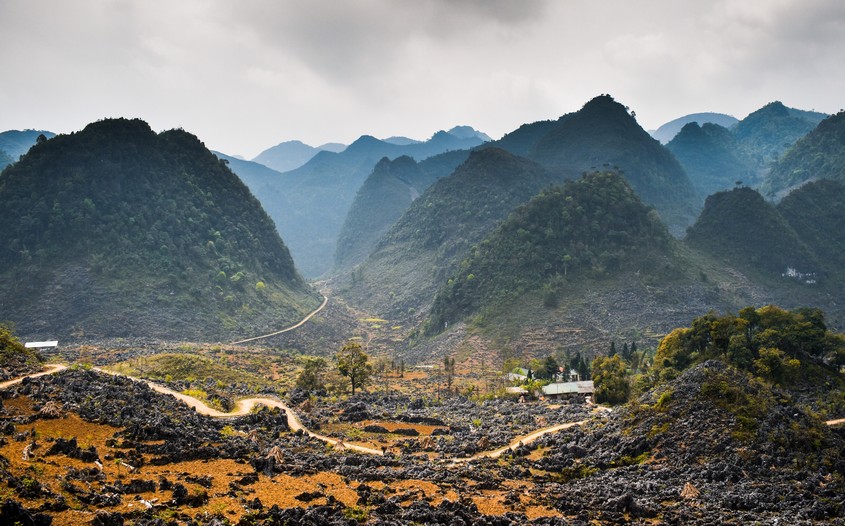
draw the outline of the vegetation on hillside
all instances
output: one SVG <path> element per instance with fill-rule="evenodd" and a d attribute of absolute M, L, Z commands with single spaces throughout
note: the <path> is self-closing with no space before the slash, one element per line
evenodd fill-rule
<path fill-rule="evenodd" d="M 817 259 L 827 275 L 845 278 L 845 231 L 842 227 L 845 223 L 845 183 L 831 180 L 820 180 L 806 184 L 793 191 L 777 205 L 777 210 L 797 233 L 803 243 L 817 255 Z"/>
<path fill-rule="evenodd" d="M 24 374 L 37 371 L 41 368 L 42 358 L 34 350 L 27 348 L 14 336 L 9 328 L 0 324 L 0 381 L 15 377 Z"/>
<path fill-rule="evenodd" d="M 766 202 L 759 193 L 749 188 L 744 187 L 717 193 L 708 197 L 703 210 L 696 223 L 688 229 L 686 242 L 692 246 L 739 266 L 744 270 L 777 276 L 790 273 L 789 268 L 794 270 L 793 277 L 802 282 L 818 280 L 821 276 L 817 275 L 820 269 L 817 259 L 794 230 L 770 203 Z"/>
<path fill-rule="evenodd" d="M 13 163 L 14 161 L 10 155 L 4 150 L 0 149 L 0 170 Z"/>
<path fill-rule="evenodd" d="M 541 294 L 547 307 L 557 307 L 557 296 L 565 291 L 567 281 L 606 277 L 622 270 L 640 270 L 646 273 L 657 272 L 672 240 L 656 214 L 643 204 L 620 175 L 607 172 L 587 175 L 576 181 L 568 181 L 564 186 L 549 189 L 518 209 L 493 233 L 473 249 L 471 255 L 461 263 L 460 269 L 437 294 L 426 327 L 428 333 L 440 332 L 450 323 L 483 309 L 495 309 L 526 293 Z"/>
<path fill-rule="evenodd" d="M 382 237 L 420 195 L 435 181 L 452 173 L 469 155 L 469 151 L 461 150 L 431 157 L 418 164 L 409 156 L 402 156 L 392 160 L 386 157 L 380 161 L 358 191 L 345 220 L 337 242 L 335 257 L 335 269 L 345 269 L 364 261 Z"/>
<path fill-rule="evenodd" d="M 802 137 L 811 131 L 826 115 L 815 112 L 804 111 L 788 108 L 779 101 L 775 101 L 750 114 L 739 122 L 734 130 L 737 140 L 747 156 L 760 167 L 764 167 L 779 158 L 781 154 Z"/>
<path fill-rule="evenodd" d="M 573 177 L 583 172 L 612 168 L 620 171 L 639 197 L 646 203 L 654 206 L 669 225 L 677 230 L 688 226 L 693 220 L 699 205 L 699 199 L 690 180 L 679 163 L 669 151 L 640 127 L 632 113 L 608 95 L 602 95 L 586 103 L 582 109 L 565 119 L 561 119 L 560 124 L 538 141 L 529 157 L 554 171 Z"/>
<path fill-rule="evenodd" d="M 680 131 L 666 146 L 675 156 L 682 165 L 696 188 L 701 195 L 709 195 L 718 191 L 730 189 L 739 181 L 751 186 L 756 186 L 756 173 L 752 163 L 746 159 L 735 138 L 729 130 L 716 124 L 706 123 L 700 126 L 695 121 L 684 126 Z"/>
<path fill-rule="evenodd" d="M 96 333 L 120 335 L 140 331 L 172 336 L 176 326 L 190 335 L 200 330 L 207 335 L 229 332 L 250 317 L 249 309 L 259 307 L 276 322 L 295 320 L 317 302 L 294 268 L 289 252 L 277 234 L 273 224 L 246 186 L 195 137 L 179 129 L 156 134 L 141 120 L 114 119 L 89 124 L 83 131 L 37 143 L 23 159 L 0 173 L 0 200 L 5 212 L 0 218 L 0 231 L 4 232 L 4 243 L 0 253 L 0 278 L 5 296 L 21 298 L 18 302 L 3 305 L 2 316 L 16 320 L 23 330 L 28 322 L 24 309 L 52 293 L 51 280 L 72 280 L 57 304 L 46 301 L 39 312 L 57 310 L 50 323 L 54 332 L 76 326 Z M 151 316 L 155 325 L 130 329 L 112 316 Z M 69 279 L 67 272 L 83 275 Z"/>
<path fill-rule="evenodd" d="M 483 143 L 479 137 L 460 138 L 445 132 L 438 132 L 425 142 L 402 145 L 394 144 L 369 136 L 362 136 L 341 152 L 321 151 L 303 165 L 259 186 L 251 187 L 276 224 L 281 235 L 289 247 L 299 269 L 306 277 L 315 278 L 331 270 L 338 238 L 356 194 L 377 163 L 384 157 L 392 159 L 406 155 L 419 161 L 452 150 L 468 149 Z"/>
<path fill-rule="evenodd" d="M 497 148 L 485 148 L 471 153 L 468 159 L 449 176 L 439 180 L 417 199 L 379 242 L 372 254 L 353 274 L 351 297 L 380 314 L 394 316 L 403 315 L 410 309 L 418 310 L 430 301 L 437 287 L 457 270 L 461 260 L 467 256 L 471 247 L 486 235 L 514 209 L 559 179 L 536 164 Z"/>
<path fill-rule="evenodd" d="M 792 188 L 813 180 L 826 179 L 845 181 L 845 111 L 842 111 L 824 120 L 808 134 L 803 137 L 774 164 L 762 187 L 762 191 L 768 196 L 781 196 Z"/>

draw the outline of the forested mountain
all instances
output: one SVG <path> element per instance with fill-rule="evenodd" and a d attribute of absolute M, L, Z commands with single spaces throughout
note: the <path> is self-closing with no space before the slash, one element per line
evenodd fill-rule
<path fill-rule="evenodd" d="M 665 226 L 653 212 L 641 202 L 621 176 L 614 173 L 594 173 L 545 191 L 515 211 L 492 233 L 472 249 L 471 254 L 437 294 L 427 324 L 428 332 L 437 332 L 471 314 L 485 310 L 503 310 L 525 294 L 543 295 L 547 307 L 557 307 L 558 295 L 567 295 L 567 282 L 583 280 L 588 277 L 608 278 L 622 272 L 636 271 L 641 274 L 652 274 L 662 267 L 663 260 L 669 259 L 669 245 L 673 242 Z"/>
<path fill-rule="evenodd" d="M 343 225 L 337 244 L 335 256 L 335 270 L 347 269 L 364 261 L 379 240 L 421 194 L 435 181 L 452 173 L 456 167 L 467 159 L 470 153 L 464 149 L 431 157 L 419 163 L 405 155 L 392 161 L 386 157 L 381 160 L 358 191 Z"/>
<path fill-rule="evenodd" d="M 378 161 L 384 157 L 391 159 L 406 155 L 418 161 L 447 151 L 469 149 L 482 143 L 478 137 L 463 139 L 440 130 L 427 142 L 404 145 L 396 145 L 368 136 L 361 137 L 340 153 L 322 151 L 300 168 L 287 172 L 269 187 L 250 187 L 274 220 L 281 235 L 289 247 L 299 269 L 308 277 L 317 277 L 330 270 L 333 264 L 337 240 L 348 212 L 357 192 Z M 236 173 L 240 166 L 232 165 Z"/>
<path fill-rule="evenodd" d="M 343 151 L 347 146 L 335 143 L 331 143 L 316 147 L 311 146 L 295 140 L 284 142 L 265 150 L 253 159 L 254 162 L 259 163 L 279 172 L 284 172 L 299 168 L 321 151 L 328 151 L 337 153 Z"/>
<path fill-rule="evenodd" d="M 141 120 L 111 119 L 90 124 L 80 132 L 56 137 L 34 146 L 26 156 L 0 174 L 0 227 L 5 239 L 0 255 L 0 319 L 14 321 L 20 334 L 56 337 L 145 336 L 173 339 L 191 338 L 214 339 L 250 335 L 294 321 L 319 304 L 316 296 L 297 273 L 289 253 L 266 213 L 244 184 L 194 136 L 179 129 L 156 134 Z"/>
<path fill-rule="evenodd" d="M 8 153 L 1 149 L 0 150 L 0 170 L 1 170 L 10 164 L 14 162 L 14 161 Z"/>
<path fill-rule="evenodd" d="M 749 188 L 737 188 L 730 191 L 719 192 L 708 197 L 699 219 L 688 231 L 686 241 L 689 245 L 720 258 L 745 271 L 770 276 L 780 276 L 788 273 L 790 268 L 797 272 L 798 279 L 804 281 L 800 276 L 807 276 L 806 280 L 814 280 L 821 267 L 813 253 L 773 205 L 765 201 L 759 193 Z"/>
<path fill-rule="evenodd" d="M 746 158 L 735 137 L 728 129 L 716 124 L 706 123 L 700 126 L 696 121 L 685 125 L 675 137 L 666 146 L 680 162 L 700 195 L 707 195 L 734 187 L 738 180 L 752 187 L 757 186 L 757 173 L 752 162 Z"/>
<path fill-rule="evenodd" d="M 531 154 L 536 144 L 546 135 L 558 126 L 565 120 L 569 118 L 573 114 L 567 114 L 562 116 L 557 120 L 538 121 L 533 123 L 521 125 L 518 129 L 508 133 L 498 140 L 489 143 L 489 147 L 497 147 L 506 150 L 515 155 L 527 157 Z"/>
<path fill-rule="evenodd" d="M 707 124 L 714 124 L 729 129 L 740 121 L 734 117 L 727 114 L 708 112 L 685 115 L 662 125 L 656 130 L 650 132 L 651 136 L 663 144 L 667 144 L 687 125 L 691 123 L 696 123 L 700 126 Z"/>
<path fill-rule="evenodd" d="M 612 168 L 622 173 L 639 197 L 646 203 L 654 206 L 673 231 L 678 232 L 693 222 L 699 206 L 699 199 L 693 186 L 680 164 L 669 151 L 642 129 L 627 109 L 608 95 L 602 95 L 591 100 L 579 111 L 564 119 L 536 143 L 529 157 L 554 172 L 572 178 L 584 172 L 605 168 Z"/>
<path fill-rule="evenodd" d="M 750 114 L 739 122 L 733 130 L 738 141 L 748 157 L 759 166 L 765 168 L 774 161 L 797 141 L 817 126 L 819 122 L 825 118 L 825 114 L 788 108 L 779 101 L 775 101 Z"/>
<path fill-rule="evenodd" d="M 397 317 L 426 308 L 437 288 L 456 270 L 473 245 L 482 239 L 517 206 L 527 201 L 546 187 L 561 180 L 534 163 L 497 148 L 484 148 L 472 152 L 467 160 L 450 175 L 439 180 L 417 199 L 379 242 L 372 254 L 353 274 L 351 288 L 344 293 L 375 312 Z"/>
<path fill-rule="evenodd" d="M 845 184 L 839 181 L 821 180 L 809 183 L 793 191 L 777 205 L 777 209 L 798 235 L 803 243 L 815 253 L 817 260 L 827 276 L 845 278 L 845 204 Z"/>
<path fill-rule="evenodd" d="M 803 137 L 774 164 L 761 189 L 765 195 L 772 197 L 781 197 L 790 190 L 807 182 L 820 179 L 829 179 L 845 181 L 845 112 L 840 112 L 827 118 L 808 134 Z"/>
<path fill-rule="evenodd" d="M 25 154 L 36 142 L 37 138 L 41 135 L 48 139 L 54 137 L 55 133 L 43 130 L 9 130 L 0 133 L 0 150 L 4 151 L 11 157 L 13 161 L 17 161 L 20 156 Z"/>

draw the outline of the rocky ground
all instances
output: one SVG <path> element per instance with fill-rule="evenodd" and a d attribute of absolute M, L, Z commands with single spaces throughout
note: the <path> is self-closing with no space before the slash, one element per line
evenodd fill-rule
<path fill-rule="evenodd" d="M 444 399 L 438 404 L 398 395 L 366 395 L 335 403 L 293 396 L 298 411 L 308 409 L 305 424 L 354 441 L 389 440 L 395 445 L 385 456 L 358 454 L 288 430 L 284 413 L 264 409 L 237 419 L 214 419 L 199 415 L 171 397 L 156 393 L 143 383 L 79 368 L 27 381 L 4 392 L 0 420 L 0 524 L 274 525 L 291 524 L 466 524 L 489 525 L 528 524 L 845 524 L 844 436 L 795 406 L 788 396 L 717 362 L 706 362 L 628 406 L 592 418 L 583 404 L 520 403 L 513 401 L 472 402 L 457 396 Z M 546 436 L 500 458 L 453 464 L 449 459 L 506 442 L 538 426 L 588 418 L 588 424 Z"/>

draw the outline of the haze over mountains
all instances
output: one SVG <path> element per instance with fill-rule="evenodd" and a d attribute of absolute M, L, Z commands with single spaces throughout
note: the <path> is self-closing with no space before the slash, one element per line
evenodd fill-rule
<path fill-rule="evenodd" d="M 19 219 L 6 223 L 9 271 L 3 274 L 4 287 L 34 299 L 18 306 L 4 305 L 4 317 L 22 319 L 46 293 L 73 298 L 79 309 L 48 297 L 61 306 L 29 329 L 56 324 L 77 328 L 79 334 L 130 334 L 158 318 L 145 314 L 140 321 L 109 314 L 92 306 L 128 284 L 127 275 L 152 273 L 146 283 L 152 287 L 131 301 L 114 300 L 128 312 L 158 305 L 175 319 L 194 302 L 203 303 L 215 328 L 197 321 L 200 310 L 158 330 L 222 334 L 239 328 L 252 331 L 272 317 L 291 320 L 317 301 L 299 276 L 331 278 L 338 295 L 372 314 L 402 321 L 406 335 L 441 332 L 447 320 L 470 333 L 490 331 L 490 320 L 498 320 L 496 329 L 529 346 L 557 338 L 537 329 L 563 322 L 590 328 L 579 342 L 597 341 L 610 334 L 651 326 L 655 333 L 702 310 L 734 308 L 747 301 L 812 301 L 828 307 L 834 320 L 841 317 L 836 300 L 826 295 L 841 280 L 835 248 L 843 244 L 831 226 L 841 218 L 840 186 L 825 182 L 804 186 L 775 207 L 754 190 L 785 196 L 793 188 L 817 179 L 839 179 L 843 158 L 841 114 L 825 117 L 817 113 L 788 108 L 777 101 L 751 113 L 737 124 L 718 114 L 696 114 L 672 121 L 670 128 L 686 122 L 665 148 L 639 126 L 632 112 L 607 94 L 590 100 L 579 111 L 523 125 L 496 141 L 465 125 L 436 133 L 426 142 L 396 136 L 384 140 L 363 136 L 338 152 L 287 142 L 263 152 L 258 158 L 294 163 L 296 150 L 304 164 L 285 173 L 261 163 L 215 153 L 221 161 L 208 162 L 207 151 L 186 133 L 180 131 L 157 135 L 135 121 L 104 121 L 68 137 L 48 141 L 5 171 L 1 188 Z M 233 170 L 248 188 L 212 198 L 217 202 L 250 203 L 244 210 L 204 211 L 198 203 L 143 236 L 135 228 L 112 223 L 149 216 L 148 207 L 170 212 L 185 206 L 156 190 L 163 200 L 129 201 L 119 211 L 99 214 L 124 198 L 112 185 L 89 186 L 92 179 L 113 180 L 116 172 L 122 188 L 146 175 L 186 172 L 201 189 Z M 68 233 L 89 228 L 95 217 L 106 221 L 80 246 L 77 237 L 57 233 L 66 232 L 49 219 L 69 207 Z M 609 320 L 583 308 L 589 295 L 594 306 L 618 302 L 619 293 L 635 299 Z M 676 239 L 643 241 L 634 225 L 664 224 Z M 69 177 L 69 190 L 76 200 L 65 205 L 66 196 L 45 181 L 78 165 Z M 251 211 L 260 201 L 284 242 L 267 233 L 260 212 Z M 43 186 L 43 197 L 34 202 L 23 197 L 22 181 Z M 571 218 L 562 223 L 545 223 L 534 219 L 539 209 Z M 77 239 L 59 265 L 54 255 L 63 242 Z M 111 165 L 93 167 L 94 153 L 107 150 Z M 102 248 L 135 240 L 115 255 Z M 583 225 L 573 218 L 605 211 Z M 154 290 L 170 288 L 174 294 L 171 302 Z M 182 239 L 182 228 L 205 228 Z M 81 296 L 80 282 L 93 292 L 86 301 Z M 251 219 L 232 219 L 238 213 L 259 214 Z M 684 290 L 684 305 L 669 290 Z M 126 207 L 139 209 L 138 215 L 128 214 Z"/>
<path fill-rule="evenodd" d="M 297 262 L 297 266 L 306 277 L 315 278 L 330 270 L 333 265 L 336 243 L 348 211 L 359 188 L 378 161 L 384 157 L 392 159 L 406 155 L 418 161 L 451 150 L 466 150 L 484 142 L 478 134 L 468 134 L 462 129 L 460 137 L 444 131 L 437 132 L 428 141 L 403 145 L 386 142 L 371 136 L 362 136 L 341 152 L 321 151 L 299 168 L 286 172 L 273 184 L 250 187 L 275 222 L 279 231 Z M 239 165 L 232 165 L 236 172 Z"/>

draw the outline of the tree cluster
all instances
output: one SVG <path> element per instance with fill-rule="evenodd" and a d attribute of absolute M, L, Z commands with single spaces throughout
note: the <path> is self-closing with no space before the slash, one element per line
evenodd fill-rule
<path fill-rule="evenodd" d="M 829 331 L 826 325 L 823 312 L 816 308 L 801 308 L 791 311 L 770 305 L 756 309 L 749 307 L 740 310 L 738 315 L 719 315 L 712 313 L 694 319 L 690 327 L 676 329 L 663 338 L 657 350 L 650 380 L 654 382 L 673 377 L 686 368 L 709 359 L 719 359 L 776 383 L 788 383 L 796 380 L 803 370 L 802 362 L 845 366 L 845 336 Z"/>

